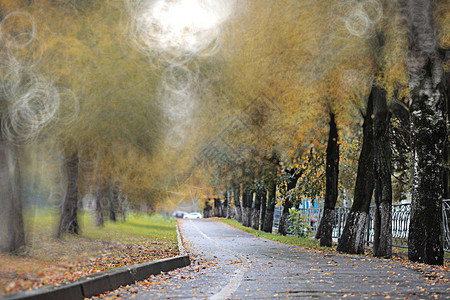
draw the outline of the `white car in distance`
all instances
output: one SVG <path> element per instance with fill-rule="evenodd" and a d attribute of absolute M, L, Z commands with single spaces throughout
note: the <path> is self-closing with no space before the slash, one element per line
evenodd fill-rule
<path fill-rule="evenodd" d="M 202 214 L 198 212 L 191 212 L 193 213 L 188 213 L 183 216 L 184 219 L 198 219 L 203 218 Z"/>

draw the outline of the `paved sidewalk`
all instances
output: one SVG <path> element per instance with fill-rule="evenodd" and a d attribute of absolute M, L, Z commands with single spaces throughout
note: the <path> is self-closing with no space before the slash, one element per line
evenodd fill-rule
<path fill-rule="evenodd" d="M 313 299 L 322 298 L 341 299 L 345 298 L 368 299 L 374 298 L 379 299 L 450 299 L 449 272 L 423 265 L 404 264 L 396 261 L 358 256 L 320 253 L 259 238 L 227 225 L 213 220 L 181 220 L 181 231 L 186 249 L 191 255 L 192 266 L 153 277 L 143 282 L 127 288 L 123 288 L 108 295 L 122 298 L 147 299 L 171 299 L 175 298 L 214 299 L 259 299 L 288 298 Z"/>

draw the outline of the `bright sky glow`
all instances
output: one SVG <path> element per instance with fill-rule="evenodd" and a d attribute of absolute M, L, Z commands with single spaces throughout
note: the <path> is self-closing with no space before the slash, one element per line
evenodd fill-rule
<path fill-rule="evenodd" d="M 208 52 L 215 48 L 219 40 L 220 26 L 229 16 L 232 10 L 232 1 L 222 0 L 157 0 L 142 10 L 137 17 L 138 35 L 139 39 L 147 48 L 161 50 L 169 52 L 183 52 L 191 54 L 211 54 L 203 52 Z"/>

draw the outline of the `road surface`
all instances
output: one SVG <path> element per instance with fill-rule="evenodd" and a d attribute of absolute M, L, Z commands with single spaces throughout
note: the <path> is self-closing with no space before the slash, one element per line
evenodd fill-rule
<path fill-rule="evenodd" d="M 176 298 L 199 299 L 267 299 L 279 298 L 284 299 L 296 298 L 301 299 L 321 298 L 341 299 L 345 298 L 370 299 L 448 299 L 450 295 L 449 276 L 448 272 L 421 265 L 402 264 L 396 261 L 360 256 L 355 256 L 318 252 L 259 238 L 220 222 L 210 219 L 188 220 L 179 220 L 180 230 L 186 250 L 191 255 L 192 265 L 188 267 L 157 276 L 153 276 L 144 282 L 117 290 L 103 296 L 110 297 L 141 299 L 171 299 Z"/>

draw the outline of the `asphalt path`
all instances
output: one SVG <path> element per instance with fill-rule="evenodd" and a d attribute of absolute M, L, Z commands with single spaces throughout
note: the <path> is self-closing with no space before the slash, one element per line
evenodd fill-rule
<path fill-rule="evenodd" d="M 326 253 L 283 244 L 254 236 L 223 223 L 210 219 L 179 220 L 180 230 L 184 246 L 191 257 L 192 262 L 191 266 L 152 277 L 145 281 L 118 290 L 102 296 L 107 298 L 114 297 L 140 299 L 172 299 L 177 298 L 200 299 L 269 299 L 278 298 L 287 299 L 291 298 L 308 299 L 326 298 L 337 299 L 349 298 L 366 299 L 446 299 L 450 299 L 449 273 L 426 265 L 406 264 L 401 262 L 364 256 L 345 255 L 333 253 Z"/>

